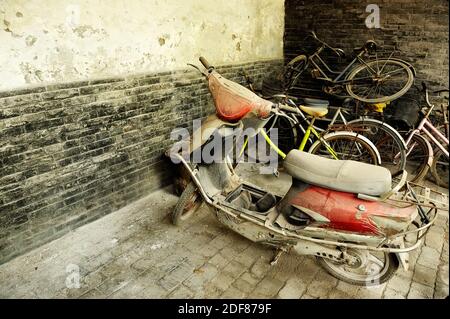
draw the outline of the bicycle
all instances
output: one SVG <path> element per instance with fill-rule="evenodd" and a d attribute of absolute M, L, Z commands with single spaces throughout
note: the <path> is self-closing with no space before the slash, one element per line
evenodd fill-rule
<path fill-rule="evenodd" d="M 375 146 L 368 138 L 356 133 L 342 130 L 330 133 L 314 126 L 315 120 L 324 116 L 328 113 L 328 109 L 323 107 L 306 106 L 300 105 L 298 109 L 313 117 L 310 122 L 305 116 L 301 119 L 309 125 L 304 130 L 304 134 L 298 149 L 304 151 L 308 141 L 311 141 L 311 134 L 316 137 L 316 140 L 309 149 L 308 152 L 330 157 L 334 159 L 347 160 L 355 160 L 373 164 L 378 166 L 381 161 L 379 152 Z M 279 112 L 267 122 L 272 123 L 267 130 L 269 132 L 273 129 L 277 119 L 282 118 L 303 128 L 300 123 L 297 117 L 291 115 L 297 110 L 285 104 L 279 103 Z M 279 139 L 277 145 L 271 140 L 265 129 L 261 129 L 259 132 L 264 138 L 267 144 L 276 151 L 279 156 L 284 159 L 287 156 Z M 248 139 L 247 137 L 238 155 L 239 159 L 244 153 L 248 144 Z M 322 147 L 322 151 L 317 153 L 318 146 Z"/>
<path fill-rule="evenodd" d="M 350 131 L 367 138 L 374 144 L 379 153 L 378 165 L 382 165 L 391 171 L 392 176 L 396 176 L 404 170 L 406 165 L 406 144 L 401 135 L 394 128 L 383 121 L 363 116 L 349 120 L 348 108 L 329 106 L 327 101 L 305 98 L 302 101 L 309 105 L 315 101 L 316 105 L 320 103 L 325 107 L 334 112 L 332 118 L 320 118 L 324 127 L 314 126 L 312 127 L 321 134 L 327 134 L 331 132 L 346 131 Z M 306 129 L 302 126 L 303 122 L 307 120 L 301 105 L 299 106 L 292 100 L 297 98 L 295 98 L 284 95 L 275 95 L 274 98 L 282 98 L 285 103 L 292 105 L 282 107 L 293 120 L 290 121 L 283 117 L 275 117 L 265 126 L 269 130 L 274 127 L 278 127 L 279 148 L 286 153 L 292 149 L 299 147 L 301 136 L 305 141 Z M 307 138 L 310 145 L 309 152 L 330 157 L 329 153 L 321 143 L 310 140 L 307 135 Z M 360 158 L 354 157 L 354 160 L 365 162 L 366 158 Z M 400 180 L 394 178 L 394 183 L 400 183 Z"/>
<path fill-rule="evenodd" d="M 425 95 L 425 99 L 428 109 L 417 127 L 409 132 L 406 139 L 407 149 L 407 162 L 406 169 L 408 173 L 409 179 L 413 182 L 417 183 L 421 182 L 431 168 L 432 173 L 435 178 L 438 185 L 448 188 L 448 171 L 449 153 L 448 151 L 449 139 L 433 125 L 433 123 L 428 119 L 435 106 L 430 103 L 428 90 L 424 82 L 422 84 L 422 89 Z"/>
<path fill-rule="evenodd" d="M 300 55 L 291 60 L 286 66 L 281 76 L 282 82 L 285 92 L 294 87 L 302 73 L 312 65 L 311 75 L 315 79 L 325 82 L 324 91 L 329 94 L 339 94 L 343 86 L 350 97 L 369 104 L 381 103 L 395 100 L 406 93 L 413 84 L 415 72 L 412 66 L 407 62 L 397 58 L 392 58 L 393 51 L 388 59 L 384 58 L 379 59 L 376 53 L 377 45 L 375 41 L 369 40 L 361 47 L 353 49 L 356 55 L 352 61 L 341 71 L 332 70 L 324 60 L 320 56 L 323 50 L 327 48 L 333 52 L 340 58 L 345 57 L 345 52 L 341 49 L 332 47 L 318 37 L 312 30 L 309 34 L 313 39 L 321 44 L 314 53 L 308 56 L 304 55 Z M 375 60 L 365 60 L 362 56 L 375 54 Z M 327 75 L 327 72 L 332 75 L 336 77 L 333 78 Z M 321 69 L 320 64 L 325 68 L 326 72 Z"/>

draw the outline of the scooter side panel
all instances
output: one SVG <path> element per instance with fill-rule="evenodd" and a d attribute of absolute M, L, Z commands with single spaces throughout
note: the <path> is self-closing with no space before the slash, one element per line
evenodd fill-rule
<path fill-rule="evenodd" d="M 401 208 L 384 202 L 368 201 L 358 199 L 356 195 L 351 193 L 341 192 L 315 186 L 311 186 L 298 193 L 290 200 L 290 204 L 306 208 L 319 214 L 330 221 L 327 223 L 322 223 L 321 227 L 329 228 L 357 233 L 381 235 L 388 235 L 397 233 L 405 228 L 417 214 L 417 208 L 413 205 Z"/>

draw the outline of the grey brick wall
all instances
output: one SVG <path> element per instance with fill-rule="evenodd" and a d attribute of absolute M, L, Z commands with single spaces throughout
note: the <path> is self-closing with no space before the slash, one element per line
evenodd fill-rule
<path fill-rule="evenodd" d="M 169 133 L 174 127 L 189 127 L 193 121 L 215 111 L 204 80 L 196 71 L 180 71 L 172 73 L 149 74 L 89 81 L 51 85 L 0 93 L 0 263 L 60 236 L 68 231 L 118 209 L 158 188 L 172 183 L 171 165 L 162 153 L 171 144 Z M 268 69 L 281 65 L 282 61 L 266 61 L 218 67 L 218 71 L 230 79 L 243 82 L 243 78 L 240 74 L 243 69 L 259 83 Z"/>
<path fill-rule="evenodd" d="M 286 62 L 301 53 L 315 48 L 310 40 L 304 41 L 308 30 L 315 30 L 318 36 L 333 46 L 343 48 L 347 53 L 352 53 L 354 47 L 361 46 L 367 40 L 373 38 L 380 46 L 381 54 L 389 54 L 395 46 L 399 51 L 393 55 L 402 58 L 412 63 L 418 72 L 416 84 L 423 79 L 433 87 L 448 87 L 449 71 L 448 57 L 449 27 L 448 12 L 450 3 L 446 0 L 430 0 L 426 1 L 418 0 L 332 0 L 318 1 L 286 0 L 285 33 L 284 51 Z M 381 29 L 368 29 L 365 25 L 365 20 L 368 15 L 365 11 L 367 4 L 379 4 Z M 333 62 L 329 55 L 324 54 L 327 60 Z"/>

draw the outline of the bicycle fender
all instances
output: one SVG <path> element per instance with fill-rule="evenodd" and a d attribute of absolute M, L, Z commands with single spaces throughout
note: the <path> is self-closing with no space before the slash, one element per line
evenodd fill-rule
<path fill-rule="evenodd" d="M 375 151 L 377 157 L 377 161 L 376 165 L 380 165 L 381 163 L 381 157 L 379 152 L 375 145 L 367 138 L 363 135 L 352 132 L 342 131 L 337 131 L 339 132 L 334 132 L 326 134 L 321 138 L 325 139 L 329 137 L 343 135 L 351 135 L 355 137 L 361 138 L 365 142 Z M 316 145 L 320 143 L 320 140 L 316 140 L 309 149 L 308 152 L 310 153 L 316 146 Z"/>
<path fill-rule="evenodd" d="M 347 124 L 356 123 L 360 122 L 363 123 L 365 122 L 366 123 L 368 122 L 380 124 L 385 127 L 389 129 L 399 138 L 402 143 L 404 150 L 408 149 L 406 143 L 404 139 L 397 130 L 390 125 L 386 123 L 379 120 L 373 119 L 356 119 L 348 122 Z"/>
<path fill-rule="evenodd" d="M 416 76 L 416 71 L 414 67 L 411 63 L 405 61 L 398 58 L 390 58 L 390 60 L 392 60 L 403 63 L 408 66 L 411 70 L 414 76 L 415 78 Z"/>
<path fill-rule="evenodd" d="M 427 146 L 430 156 L 428 157 L 427 164 L 429 167 L 430 168 L 431 168 L 434 157 L 434 152 L 431 144 L 426 137 L 423 136 L 419 134 L 415 134 L 416 136 L 424 141 Z M 408 161 L 408 158 L 407 159 Z"/>

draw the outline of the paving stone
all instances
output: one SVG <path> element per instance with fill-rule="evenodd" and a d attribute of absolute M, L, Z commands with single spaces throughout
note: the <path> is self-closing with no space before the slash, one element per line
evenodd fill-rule
<path fill-rule="evenodd" d="M 383 294 L 383 298 L 386 299 L 404 299 L 406 298 L 406 294 L 404 294 L 398 291 L 388 288 L 387 287 Z"/>
<path fill-rule="evenodd" d="M 212 257 L 208 262 L 214 265 L 218 268 L 220 269 L 227 265 L 230 261 L 222 256 L 220 253 L 218 253 Z"/>
<path fill-rule="evenodd" d="M 131 266 L 131 268 L 135 269 L 140 272 L 142 272 L 146 270 L 155 265 L 155 259 L 153 258 L 148 257 L 144 257 L 134 262 Z"/>
<path fill-rule="evenodd" d="M 259 283 L 255 289 L 260 294 L 266 295 L 268 297 L 273 297 L 277 295 L 279 291 L 283 286 L 284 282 L 281 281 L 274 278 L 266 277 Z"/>
<path fill-rule="evenodd" d="M 210 285 L 217 288 L 222 291 L 226 291 L 233 282 L 234 282 L 235 278 L 229 274 L 225 273 L 220 273 L 212 280 Z"/>
<path fill-rule="evenodd" d="M 174 289 L 168 296 L 168 298 L 175 299 L 186 299 L 191 298 L 194 296 L 194 292 L 190 290 L 190 289 L 183 285 L 181 285 Z"/>
<path fill-rule="evenodd" d="M 426 247 L 423 247 L 420 255 L 417 261 L 417 264 L 431 268 L 437 268 L 440 262 L 440 255 L 438 251 L 436 249 L 428 247 L 424 246 Z"/>
<path fill-rule="evenodd" d="M 359 287 L 356 286 L 343 281 L 339 281 L 335 289 L 333 289 L 333 291 L 338 290 L 342 292 L 347 295 L 353 296 L 354 297 L 357 292 Z"/>
<path fill-rule="evenodd" d="M 210 285 L 204 290 L 200 292 L 196 293 L 196 296 L 195 294 L 194 298 L 209 299 L 218 299 L 224 292 L 224 290 L 216 286 L 212 285 Z"/>
<path fill-rule="evenodd" d="M 419 283 L 413 282 L 411 286 L 411 288 L 407 296 L 408 299 L 426 299 L 433 298 L 434 290 L 433 288 Z"/>
<path fill-rule="evenodd" d="M 317 297 L 325 296 L 329 294 L 337 285 L 337 279 L 333 278 L 330 275 L 328 280 L 321 280 L 324 278 L 313 279 L 311 283 L 308 286 L 306 293 L 309 295 Z"/>
<path fill-rule="evenodd" d="M 104 281 L 96 288 L 107 296 L 115 292 L 123 287 L 133 280 L 136 279 L 129 276 L 129 275 L 125 273 L 121 273 L 120 275 L 117 275 L 111 278 L 109 278 Z"/>
<path fill-rule="evenodd" d="M 230 260 L 230 261 L 234 259 L 235 257 L 239 255 L 239 252 L 238 252 L 230 247 L 226 247 L 221 250 L 221 255 L 226 259 Z"/>
<path fill-rule="evenodd" d="M 208 263 L 194 270 L 192 275 L 182 283 L 191 289 L 191 290 L 196 291 L 203 289 L 204 285 L 210 281 L 218 274 L 218 270 L 215 266 Z"/>
<path fill-rule="evenodd" d="M 192 274 L 195 268 L 188 260 L 184 260 L 184 261 L 178 264 L 174 265 L 174 267 L 158 281 L 159 285 L 169 291 L 173 289 L 179 285 Z"/>
<path fill-rule="evenodd" d="M 92 289 L 87 292 L 79 297 L 81 299 L 102 299 L 106 298 L 106 295 L 102 292 L 96 289 Z"/>
<path fill-rule="evenodd" d="M 239 279 L 241 279 L 245 281 L 251 285 L 255 286 L 262 280 L 251 273 L 247 272 L 246 272 L 242 274 Z"/>
<path fill-rule="evenodd" d="M 108 296 L 108 299 L 129 299 L 144 298 L 145 294 L 144 293 L 146 289 L 146 286 L 144 286 L 142 281 L 138 280 L 139 281 L 134 281 L 129 283 L 125 285 Z M 162 289 L 160 287 L 161 291 L 162 293 Z"/>
<path fill-rule="evenodd" d="M 92 288 L 84 287 L 85 288 L 79 287 L 81 288 L 65 288 L 61 290 L 60 290 L 52 295 L 51 298 L 56 299 L 74 299 L 78 298 L 82 295 L 89 291 Z M 5 300 L 7 298 L 12 298 L 9 296 L 5 296 Z"/>
<path fill-rule="evenodd" d="M 223 270 L 227 273 L 231 275 L 232 277 L 237 278 L 243 273 L 247 270 L 246 266 L 245 266 L 238 262 L 233 260 L 225 266 Z"/>
<path fill-rule="evenodd" d="M 306 290 L 306 286 L 304 283 L 297 279 L 289 279 L 278 293 L 278 297 L 282 299 L 299 299 Z"/>
<path fill-rule="evenodd" d="M 193 245 L 192 246 L 190 242 L 188 250 L 189 249 L 194 253 L 198 253 L 205 257 L 209 257 L 208 258 L 213 256 L 216 255 L 219 250 L 219 249 L 215 247 L 208 243 L 200 249 L 194 247 L 197 247 Z"/>
<path fill-rule="evenodd" d="M 421 265 L 416 265 L 413 278 L 413 283 L 417 283 L 422 284 L 433 287 L 435 282 L 436 276 L 436 269 L 432 269 Z"/>
<path fill-rule="evenodd" d="M 437 283 L 441 283 L 448 286 L 449 284 L 449 264 L 441 264 L 438 269 L 438 271 L 436 281 Z"/>
<path fill-rule="evenodd" d="M 82 287 L 85 286 L 92 289 L 92 288 L 96 288 L 98 286 L 107 278 L 101 271 L 97 270 L 97 271 L 90 273 L 85 276 L 80 277 L 80 283 Z"/>
<path fill-rule="evenodd" d="M 94 271 L 113 260 L 115 258 L 114 257 L 110 251 L 104 251 L 104 252 L 89 259 L 87 264 L 86 266 L 88 271 L 90 272 Z"/>
<path fill-rule="evenodd" d="M 381 298 L 386 287 L 386 283 L 383 284 L 375 286 L 360 287 L 355 295 L 356 299 L 379 299 Z"/>
<path fill-rule="evenodd" d="M 425 244 L 426 246 L 435 249 L 439 254 L 441 251 L 443 246 L 445 234 L 445 230 L 442 228 L 432 227 L 428 234 L 426 235 Z"/>
<path fill-rule="evenodd" d="M 437 283 L 435 287 L 434 294 L 434 296 L 433 297 L 437 299 L 443 299 L 449 296 L 449 287 L 447 283 L 447 285 L 442 283 Z"/>
<path fill-rule="evenodd" d="M 232 238 L 231 238 L 229 233 L 228 233 L 218 236 L 212 240 L 209 244 L 219 250 L 223 249 L 224 248 L 229 245 L 232 241 Z"/>
<path fill-rule="evenodd" d="M 256 282 L 255 284 L 251 284 L 247 281 L 241 278 L 237 278 L 232 284 L 232 286 L 245 293 L 248 294 L 255 289 Z"/>
<path fill-rule="evenodd" d="M 351 295 L 344 292 L 340 290 L 334 289 L 329 294 L 327 298 L 332 299 L 352 299 L 355 298 Z"/>
<path fill-rule="evenodd" d="M 301 299 L 316 299 L 318 298 L 308 294 L 303 294 L 305 295 L 302 295 Z"/>
<path fill-rule="evenodd" d="M 252 266 L 256 261 L 257 259 L 248 253 L 249 251 L 253 249 L 253 248 L 254 247 L 250 246 L 234 258 L 242 264 L 248 267 Z"/>
<path fill-rule="evenodd" d="M 298 266 L 296 271 L 294 275 L 300 278 L 304 281 L 307 282 L 311 282 L 315 277 L 317 273 L 321 272 L 325 274 L 327 273 L 317 264 L 317 262 L 312 258 L 304 258 L 300 264 Z"/>
<path fill-rule="evenodd" d="M 448 242 L 444 242 L 444 243 L 441 255 L 441 260 L 445 262 L 446 260 L 448 263 L 449 251 L 449 246 Z"/>
<path fill-rule="evenodd" d="M 237 287 L 230 286 L 220 297 L 220 298 L 227 299 L 241 299 L 245 297 L 246 295 L 246 293 L 236 288 Z"/>
<path fill-rule="evenodd" d="M 411 279 L 410 278 L 406 278 L 396 274 L 388 281 L 387 286 L 388 289 L 394 290 L 402 294 L 406 295 L 408 292 L 410 288 L 411 283 Z"/>
<path fill-rule="evenodd" d="M 264 276 L 271 266 L 270 265 L 264 258 L 259 258 L 253 265 L 250 270 L 251 273 L 255 276 L 259 278 L 261 278 Z"/>

